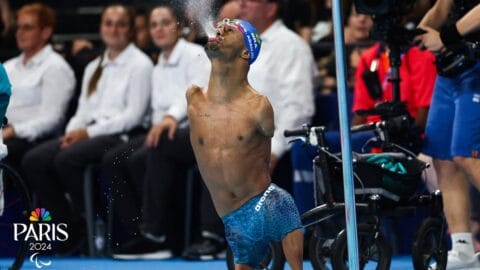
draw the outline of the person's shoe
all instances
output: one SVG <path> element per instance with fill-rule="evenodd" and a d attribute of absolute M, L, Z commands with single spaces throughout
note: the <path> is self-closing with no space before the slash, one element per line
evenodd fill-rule
<path fill-rule="evenodd" d="M 222 259 L 226 258 L 226 245 L 224 239 L 216 235 L 208 233 L 210 234 L 203 234 L 203 238 L 201 242 L 192 245 L 186 248 L 184 252 L 182 253 L 182 257 L 188 260 L 207 260 Z"/>
<path fill-rule="evenodd" d="M 480 253 L 477 253 L 472 257 L 465 255 L 464 253 L 453 250 L 452 250 L 448 252 L 447 265 L 446 270 L 480 270 Z M 431 269 L 435 270 L 437 269 L 435 264 L 431 265 Z"/>
<path fill-rule="evenodd" d="M 115 259 L 129 260 L 148 259 L 167 259 L 173 256 L 171 251 L 166 245 L 165 237 L 163 237 L 163 241 L 156 241 L 141 235 L 134 238 L 113 251 L 112 257 Z"/>

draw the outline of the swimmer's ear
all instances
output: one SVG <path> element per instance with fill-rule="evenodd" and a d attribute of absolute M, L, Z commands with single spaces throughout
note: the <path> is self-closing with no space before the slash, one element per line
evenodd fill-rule
<path fill-rule="evenodd" d="M 250 52 L 249 54 L 248 50 L 244 49 L 243 51 L 242 49 L 241 58 L 246 60 L 249 61 L 250 57 Z"/>

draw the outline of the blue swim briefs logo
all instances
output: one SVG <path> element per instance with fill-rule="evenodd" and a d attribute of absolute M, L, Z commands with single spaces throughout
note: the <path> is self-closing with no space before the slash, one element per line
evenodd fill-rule
<path fill-rule="evenodd" d="M 268 196 L 275 188 L 276 187 L 272 185 L 268 187 L 268 188 L 264 193 L 257 204 L 256 203 L 255 209 L 257 212 L 260 211 L 262 206 L 264 202 Z"/>

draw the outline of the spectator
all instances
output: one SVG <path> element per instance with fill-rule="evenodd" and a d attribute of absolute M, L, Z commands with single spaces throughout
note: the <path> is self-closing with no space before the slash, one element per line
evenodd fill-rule
<path fill-rule="evenodd" d="M 65 120 L 65 114 L 75 86 L 75 78 L 72 70 L 65 60 L 53 50 L 49 42 L 54 31 L 55 23 L 55 15 L 53 10 L 48 6 L 36 3 L 23 6 L 17 13 L 17 28 L 16 35 L 18 46 L 22 54 L 6 62 L 5 68 L 12 84 L 12 95 L 7 114 L 10 123 L 3 129 L 3 138 L 9 150 L 9 154 L 6 161 L 20 172 L 21 160 L 26 152 L 40 142 L 53 136 L 60 131 Z"/>
<path fill-rule="evenodd" d="M 286 26 L 296 32 L 309 44 L 318 42 L 321 39 L 331 34 L 332 29 L 331 18 L 331 3 L 327 0 L 284 0 L 283 4 L 285 7 L 281 15 L 282 20 Z"/>
<path fill-rule="evenodd" d="M 262 41 L 262 49 L 257 60 L 250 68 L 249 81 L 253 88 L 269 98 L 274 110 L 276 128 L 272 143 L 272 151 L 270 167 L 274 175 L 273 180 L 278 182 L 278 177 L 274 170 L 282 168 L 276 168 L 277 162 L 287 151 L 289 146 L 282 132 L 287 129 L 292 129 L 309 122 L 314 111 L 313 94 L 313 81 L 316 70 L 311 50 L 307 43 L 299 36 L 285 26 L 279 16 L 283 7 L 280 0 L 263 1 L 247 0 L 240 0 L 240 18 L 252 23 L 260 34 Z M 185 251 L 184 256 L 190 259 L 216 258 L 222 252 L 224 245 L 222 223 L 214 210 L 209 193 L 205 189 L 202 195 L 201 226 L 202 239 L 198 243 L 193 245 Z M 291 175 L 287 175 L 288 179 L 291 180 Z"/>
<path fill-rule="evenodd" d="M 352 44 L 364 41 L 369 39 L 369 32 L 373 25 L 373 22 L 369 15 L 357 13 L 355 6 L 352 4 L 350 4 L 350 13 L 346 16 L 347 20 L 344 30 L 345 42 L 347 44 Z"/>
<path fill-rule="evenodd" d="M 168 181 L 175 178 L 178 168 L 165 168 L 177 160 L 166 160 L 161 151 L 165 148 L 171 149 L 175 129 L 168 129 L 168 138 L 162 134 L 168 124 L 185 118 L 185 111 L 186 105 L 185 92 L 191 84 L 206 86 L 210 70 L 210 63 L 202 47 L 186 41 L 182 38 L 183 16 L 181 11 L 173 5 L 165 4 L 155 7 L 150 14 L 150 33 L 156 46 L 162 50 L 158 62 L 153 71 L 152 80 L 153 87 L 151 96 L 152 124 L 148 134 L 143 133 L 130 141 L 111 150 L 104 156 L 103 163 L 106 174 L 111 183 L 115 207 L 119 212 L 117 213 L 126 229 L 129 240 L 114 251 L 113 257 L 120 259 L 163 259 L 171 257 L 172 236 L 167 233 L 172 221 L 169 214 L 172 210 L 171 203 L 177 199 L 173 197 L 172 189 L 178 185 L 173 181 Z M 180 148 L 173 148 L 177 155 L 182 156 L 185 152 L 184 148 L 191 148 L 188 142 Z M 183 129 L 176 134 L 187 132 Z M 194 158 L 190 156 L 190 164 Z"/>
<path fill-rule="evenodd" d="M 234 0 L 229 0 L 231 1 L 226 2 L 221 8 L 217 16 L 218 21 L 219 20 L 223 20 L 221 19 L 226 18 L 233 19 L 238 18 L 240 11 L 240 6 L 238 1 Z"/>
<path fill-rule="evenodd" d="M 148 16 L 149 16 L 148 12 L 144 9 L 138 8 L 135 13 L 135 37 L 134 41 L 135 45 L 150 57 L 155 64 L 158 58 L 158 49 L 153 46 L 151 36 L 150 37 L 148 22 L 149 24 Z"/>
<path fill-rule="evenodd" d="M 0 0 L 0 51 L 3 51 L 0 55 L 0 63 L 7 59 L 13 56 L 12 53 L 16 54 L 15 33 L 14 29 L 15 23 L 15 19 L 8 0 Z"/>
<path fill-rule="evenodd" d="M 62 222 L 68 224 L 70 238 L 65 242 L 60 242 L 57 252 L 63 254 L 78 248 L 84 236 L 81 217 L 83 210 L 83 176 L 85 168 L 90 164 L 100 162 L 105 152 L 135 134 L 136 130 L 140 125 L 149 99 L 151 81 L 152 63 L 148 57 L 132 44 L 134 21 L 132 13 L 129 8 L 122 5 L 111 5 L 104 10 L 101 17 L 100 36 L 106 47 L 106 51 L 88 65 L 84 74 L 81 94 L 77 111 L 68 124 L 63 136 L 48 141 L 36 147 L 27 153 L 23 160 L 23 166 L 28 184 L 37 195 L 41 205 L 49 210 L 58 222 Z M 70 195 L 71 208 L 66 198 L 65 193 Z"/>
<path fill-rule="evenodd" d="M 311 43 L 316 43 L 326 37 L 331 35 L 332 30 L 331 13 L 331 5 L 330 1 L 326 0 L 310 0 L 309 2 L 311 7 L 313 5 L 312 11 L 313 15 L 312 14 L 313 23 L 311 31 Z M 346 2 L 344 5 L 348 5 Z"/>
<path fill-rule="evenodd" d="M 358 14 L 352 2 L 350 2 L 344 9 L 345 17 L 344 38 L 345 40 L 347 60 L 347 85 L 351 90 L 354 85 L 354 75 L 358 62 L 359 56 L 364 46 L 370 44 L 369 32 L 373 25 L 373 23 L 370 17 L 364 14 Z M 321 79 L 320 92 L 322 94 L 328 94 L 336 91 L 336 80 L 335 57 L 333 50 L 330 48 L 326 57 L 322 57 L 318 62 Z M 326 41 L 332 41 L 332 35 L 323 40 Z"/>
<path fill-rule="evenodd" d="M 10 8 L 9 1 L 7 0 L 1 0 L 0 3 L 0 15 L 1 21 L 0 19 L 1 26 L 0 31 L 1 29 L 1 35 L 2 39 L 13 33 L 14 25 L 14 19 L 13 14 Z"/>
<path fill-rule="evenodd" d="M 285 6 L 286 8 L 281 17 L 286 26 L 298 33 L 309 45 L 312 41 L 312 26 L 314 22 L 317 10 L 317 7 L 319 3 L 315 0 L 297 0 L 295 1 L 286 1 Z"/>

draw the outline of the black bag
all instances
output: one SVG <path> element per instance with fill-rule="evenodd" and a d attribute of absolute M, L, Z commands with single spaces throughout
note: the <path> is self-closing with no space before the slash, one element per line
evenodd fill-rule
<path fill-rule="evenodd" d="M 437 73 L 442 76 L 447 77 L 454 77 L 462 73 L 472 67 L 476 63 L 476 59 L 480 51 L 480 46 L 478 42 L 475 43 L 463 41 L 456 46 L 454 50 L 448 50 L 436 56 L 436 61 Z"/>

